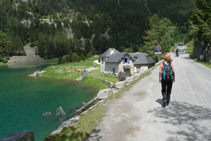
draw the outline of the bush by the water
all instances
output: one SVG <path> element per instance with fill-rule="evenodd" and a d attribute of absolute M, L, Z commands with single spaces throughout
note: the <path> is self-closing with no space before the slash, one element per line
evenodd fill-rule
<path fill-rule="evenodd" d="M 0 57 L 0 62 L 7 63 L 9 59 L 10 58 L 6 56 L 1 58 Z"/>

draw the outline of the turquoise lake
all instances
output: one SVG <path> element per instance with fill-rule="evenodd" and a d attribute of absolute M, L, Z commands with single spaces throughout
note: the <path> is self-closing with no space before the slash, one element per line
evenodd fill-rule
<path fill-rule="evenodd" d="M 70 81 L 64 80 L 60 80 L 41 78 L 37 78 L 26 76 L 41 68 L 28 68 L 10 69 L 3 67 L 5 68 L 0 68 L 0 138 L 1 138 L 15 132 L 26 130 L 32 130 L 34 133 L 36 141 L 41 141 L 59 126 L 64 120 L 60 116 L 56 116 L 56 109 L 61 105 L 66 114 L 70 114 L 83 105 L 83 102 L 87 102 L 96 96 L 97 91 L 91 88 L 74 83 Z M 51 111 L 52 115 L 48 117 L 44 117 L 43 113 Z"/>

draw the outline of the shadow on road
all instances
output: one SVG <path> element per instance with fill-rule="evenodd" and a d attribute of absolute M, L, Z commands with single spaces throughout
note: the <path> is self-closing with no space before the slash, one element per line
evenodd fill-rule
<path fill-rule="evenodd" d="M 171 136 L 173 137 L 168 138 L 169 141 L 177 141 L 181 140 L 190 141 L 203 140 L 210 141 L 211 139 L 211 109 L 205 108 L 200 106 L 188 104 L 189 103 L 183 103 L 172 101 L 169 108 L 157 108 L 148 112 L 153 114 L 157 117 L 164 119 L 162 123 L 169 124 L 174 126 L 178 126 L 180 130 L 178 131 L 171 131 L 171 129 L 169 129 L 168 133 L 173 135 Z M 158 99 L 157 102 L 160 103 L 161 99 Z M 156 121 L 154 122 L 158 122 L 160 121 Z M 177 138 L 174 137 L 177 136 Z"/>
<path fill-rule="evenodd" d="M 183 57 L 183 58 L 188 60 L 192 59 L 188 56 L 189 57 Z"/>
<path fill-rule="evenodd" d="M 100 130 L 98 129 L 93 129 L 91 133 L 90 133 L 86 139 L 83 140 L 86 141 L 100 141 L 102 137 L 100 136 L 99 135 Z"/>
<path fill-rule="evenodd" d="M 163 103 L 163 100 L 161 99 L 157 99 L 156 102 L 158 103 L 163 107 L 165 107 Z"/>

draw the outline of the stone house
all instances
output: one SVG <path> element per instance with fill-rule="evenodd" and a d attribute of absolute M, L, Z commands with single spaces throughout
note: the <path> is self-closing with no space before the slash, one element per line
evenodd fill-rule
<path fill-rule="evenodd" d="M 131 76 L 135 74 L 136 73 L 142 72 L 147 70 L 149 65 L 154 63 L 154 60 L 153 60 L 145 54 L 140 52 L 132 53 L 121 52 L 121 53 L 114 48 L 110 48 L 100 56 L 101 72 L 101 73 L 112 74 L 118 75 L 119 72 L 125 72 L 126 76 Z"/>

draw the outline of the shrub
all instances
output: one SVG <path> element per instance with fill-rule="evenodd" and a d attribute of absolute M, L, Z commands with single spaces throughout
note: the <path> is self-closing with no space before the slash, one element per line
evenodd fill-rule
<path fill-rule="evenodd" d="M 61 56 L 58 60 L 58 64 L 62 64 L 62 58 Z"/>
<path fill-rule="evenodd" d="M 1 60 L 0 58 L 1 62 L 6 63 L 8 62 L 9 58 L 10 57 L 4 56 L 6 57 L 2 57 Z"/>

